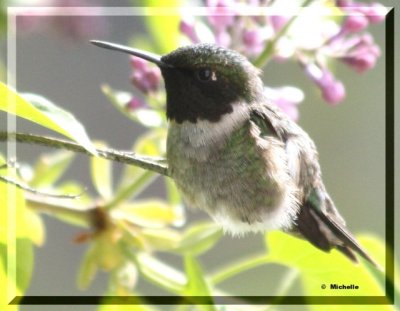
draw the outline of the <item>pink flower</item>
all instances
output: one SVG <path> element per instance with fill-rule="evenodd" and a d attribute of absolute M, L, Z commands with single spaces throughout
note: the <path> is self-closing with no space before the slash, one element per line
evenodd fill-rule
<path fill-rule="evenodd" d="M 346 93 L 345 88 L 342 82 L 337 80 L 333 80 L 323 86 L 321 86 L 322 96 L 326 102 L 330 103 L 331 104 L 336 104 L 342 101 L 345 97 Z"/>
<path fill-rule="evenodd" d="M 125 108 L 129 111 L 133 111 L 139 108 L 143 108 L 147 107 L 147 106 L 144 101 L 143 101 L 136 97 L 132 97 L 130 101 L 126 104 Z"/>
<path fill-rule="evenodd" d="M 193 43 L 199 43 L 200 41 L 196 32 L 194 23 L 193 19 L 190 19 L 184 16 L 180 22 L 179 28 L 181 32 L 182 33 L 186 35 Z"/>
<path fill-rule="evenodd" d="M 285 26 L 285 25 L 291 17 L 292 16 L 274 15 L 269 17 L 269 20 L 276 34 L 277 33 Z"/>
<path fill-rule="evenodd" d="M 136 57 L 131 57 L 131 64 L 133 68 L 133 73 L 131 79 L 132 84 L 136 87 L 141 91 L 146 94 L 150 92 L 155 91 L 159 88 L 161 79 L 161 74 L 158 68 L 154 67 L 144 60 L 140 58 Z"/>
<path fill-rule="evenodd" d="M 133 69 L 139 71 L 144 71 L 147 69 L 148 65 L 148 61 L 145 60 L 139 57 L 132 56 L 130 59 L 130 62 Z"/>
<path fill-rule="evenodd" d="M 388 12 L 386 7 L 379 3 L 373 3 L 369 8 L 368 12 L 367 12 L 366 16 L 371 23 L 379 23 L 386 19 L 385 18 L 387 13 Z"/>
<path fill-rule="evenodd" d="M 347 16 L 347 17 L 343 25 L 343 29 L 344 31 L 353 32 L 358 32 L 363 30 L 368 27 L 369 21 L 369 20 L 365 15 L 361 14 L 356 14 L 358 15 L 353 15 Z"/>
<path fill-rule="evenodd" d="M 360 73 L 364 72 L 374 67 L 377 61 L 377 59 L 380 55 L 380 51 L 379 47 L 375 44 L 371 35 L 366 34 L 359 38 L 358 42 L 351 48 L 345 56 L 340 59 L 356 71 Z"/>
<path fill-rule="evenodd" d="M 231 42 L 231 38 L 230 34 L 226 31 L 220 31 L 215 34 L 215 43 L 220 46 L 225 47 L 229 47 L 229 46 Z"/>
<path fill-rule="evenodd" d="M 307 74 L 316 84 L 320 89 L 323 97 L 325 101 L 331 104 L 336 104 L 340 102 L 344 99 L 346 94 L 344 86 L 342 82 L 338 80 L 336 80 L 332 73 L 326 68 L 321 69 L 320 67 L 313 63 L 312 63 L 305 66 L 305 70 Z"/>
<path fill-rule="evenodd" d="M 218 32 L 225 30 L 229 26 L 233 25 L 235 17 L 232 13 L 232 7 L 235 3 L 233 1 L 225 0 L 206 0 L 206 4 L 208 8 L 209 14 L 207 18 L 209 22 L 214 28 Z"/>
<path fill-rule="evenodd" d="M 254 28 L 256 29 L 247 30 L 249 29 L 244 29 L 242 36 L 243 44 L 244 42 L 245 50 L 249 53 L 247 54 L 256 55 L 262 51 L 265 45 L 265 41 L 266 37 L 263 32 L 266 31 L 262 28 Z"/>
<path fill-rule="evenodd" d="M 283 86 L 285 87 L 273 88 L 265 87 L 265 94 L 272 104 L 274 104 L 281 110 L 288 115 L 289 118 L 294 121 L 297 121 L 299 117 L 298 106 L 304 99 L 304 93 L 299 89 L 294 87 L 288 86 Z"/>
<path fill-rule="evenodd" d="M 350 0 L 337 0 L 336 3 L 337 6 L 342 8 L 345 12 L 352 13 L 358 12 L 363 15 L 372 23 L 379 23 L 384 20 L 387 13 L 387 9 L 382 4 L 378 3 L 369 3 L 371 4 L 361 2 L 357 2 Z"/>

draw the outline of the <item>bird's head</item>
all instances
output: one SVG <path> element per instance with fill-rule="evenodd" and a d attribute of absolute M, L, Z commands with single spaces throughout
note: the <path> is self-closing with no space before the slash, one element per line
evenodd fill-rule
<path fill-rule="evenodd" d="M 246 102 L 250 103 L 262 97 L 263 85 L 259 75 L 259 70 L 252 65 L 246 58 L 237 52 L 210 44 L 202 43 L 179 48 L 161 57 L 154 54 L 122 46 L 99 41 L 91 41 L 96 45 L 106 48 L 121 51 L 147 60 L 156 64 L 161 70 L 165 83 L 167 98 L 167 118 L 181 124 L 185 120 L 194 123 L 198 120 L 205 120 L 216 123 L 224 115 L 232 112 L 235 104 Z"/>

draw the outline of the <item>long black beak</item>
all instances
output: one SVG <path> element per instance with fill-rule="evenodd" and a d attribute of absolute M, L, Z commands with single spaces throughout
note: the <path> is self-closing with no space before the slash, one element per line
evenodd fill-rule
<path fill-rule="evenodd" d="M 91 40 L 90 42 L 95 45 L 106 49 L 114 50 L 129 54 L 135 56 L 136 56 L 154 63 L 160 67 L 173 67 L 161 61 L 161 56 L 155 54 L 150 52 L 143 51 L 125 46 L 108 42 L 95 40 Z"/>

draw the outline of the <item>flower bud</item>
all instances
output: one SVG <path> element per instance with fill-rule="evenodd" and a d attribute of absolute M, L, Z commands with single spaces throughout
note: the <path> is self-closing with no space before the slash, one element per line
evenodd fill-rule
<path fill-rule="evenodd" d="M 344 84 L 340 81 L 336 80 L 332 73 L 326 68 L 322 69 L 315 64 L 309 64 L 305 66 L 305 70 L 307 74 L 317 85 L 321 89 L 322 95 L 325 101 L 331 104 L 336 104 L 340 102 L 344 99 L 346 94 Z"/>
<path fill-rule="evenodd" d="M 387 8 L 382 5 L 383 4 L 377 3 L 373 3 L 369 8 L 368 12 L 366 17 L 368 18 L 369 22 L 374 23 L 379 23 L 386 19 L 385 18 L 387 13 Z"/>
<path fill-rule="evenodd" d="M 129 111 L 133 111 L 139 108 L 143 108 L 147 106 L 143 101 L 136 97 L 132 97 L 126 105 L 125 108 Z"/>
<path fill-rule="evenodd" d="M 161 74 L 158 68 L 151 65 L 146 61 L 138 57 L 131 57 L 131 65 L 133 68 L 133 73 L 131 77 L 131 83 L 141 91 L 146 94 L 152 91 L 156 91 L 160 84 L 161 78 Z"/>
<path fill-rule="evenodd" d="M 200 41 L 196 33 L 195 27 L 193 19 L 190 19 L 186 17 L 183 17 L 181 21 L 179 26 L 180 32 L 184 34 L 194 43 L 199 43 Z"/>
<path fill-rule="evenodd" d="M 348 65 L 356 71 L 360 73 L 362 73 L 374 67 L 376 63 L 377 59 L 377 56 L 367 51 L 365 53 L 361 53 L 357 55 L 355 55 L 351 57 L 344 57 L 342 60 Z"/>
<path fill-rule="evenodd" d="M 263 50 L 265 43 L 265 37 L 266 37 L 263 32 L 265 30 L 261 28 L 256 28 L 258 29 L 254 29 L 248 30 L 249 29 L 244 29 L 242 36 L 243 44 L 244 42 L 245 49 L 248 54 L 254 55 L 258 54 Z"/>
<path fill-rule="evenodd" d="M 356 71 L 360 73 L 364 72 L 374 67 L 376 63 L 377 59 L 380 55 L 380 51 L 379 47 L 375 44 L 373 39 L 371 35 L 365 34 L 359 38 L 358 44 L 356 44 L 348 51 L 347 55 L 344 56 L 340 59 Z"/>
<path fill-rule="evenodd" d="M 297 121 L 299 116 L 298 108 L 298 104 L 304 100 L 304 93 L 299 89 L 295 87 L 287 86 L 283 86 L 285 87 L 273 88 L 265 87 L 265 94 L 268 100 L 270 100 L 272 104 L 274 104 L 288 116 L 292 121 Z"/>
<path fill-rule="evenodd" d="M 228 47 L 231 43 L 231 37 L 229 33 L 225 31 L 220 31 L 215 34 L 215 43 L 220 46 L 224 47 Z"/>
<path fill-rule="evenodd" d="M 221 32 L 234 23 L 235 16 L 229 13 L 233 11 L 229 9 L 234 3 L 229 0 L 206 0 L 206 4 L 208 8 L 209 14 L 207 17 L 209 22 L 214 28 L 217 32 Z"/>
<path fill-rule="evenodd" d="M 331 104 L 336 104 L 340 102 L 344 99 L 346 94 L 345 89 L 345 88 L 342 82 L 337 80 L 334 80 L 329 84 L 321 88 L 322 92 L 322 96 L 326 102 L 330 103 Z"/>
<path fill-rule="evenodd" d="M 136 70 L 143 71 L 147 68 L 148 64 L 149 63 L 145 60 L 139 57 L 133 56 L 130 57 L 130 62 L 133 69 Z"/>
<path fill-rule="evenodd" d="M 278 33 L 285 25 L 291 17 L 292 16 L 275 15 L 273 15 L 269 17 L 269 20 L 276 34 L 277 33 Z"/>
<path fill-rule="evenodd" d="M 369 19 L 365 16 L 361 14 L 357 14 L 355 15 L 351 15 L 347 17 L 343 25 L 343 29 L 344 31 L 353 32 L 358 32 L 363 30 L 368 27 L 369 21 Z"/>

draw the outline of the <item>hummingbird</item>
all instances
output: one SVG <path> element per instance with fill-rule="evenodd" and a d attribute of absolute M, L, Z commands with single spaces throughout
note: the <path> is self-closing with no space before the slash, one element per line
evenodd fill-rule
<path fill-rule="evenodd" d="M 354 262 L 358 262 L 356 253 L 376 266 L 375 262 L 360 245 L 345 225 L 345 221 L 336 208 L 323 183 L 316 146 L 308 134 L 269 101 L 260 76 L 261 71 L 252 65 L 250 61 L 238 52 L 211 44 L 202 43 L 181 47 L 163 56 L 108 42 L 93 40 L 93 44 L 103 48 L 120 51 L 144 59 L 157 65 L 160 69 L 165 82 L 166 96 L 166 115 L 168 120 L 167 151 L 168 175 L 173 179 L 187 204 L 207 212 L 214 221 L 222 226 L 223 230 L 235 236 L 253 232 L 261 232 L 278 229 L 307 240 L 316 247 L 326 252 L 336 248 Z"/>

